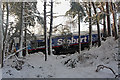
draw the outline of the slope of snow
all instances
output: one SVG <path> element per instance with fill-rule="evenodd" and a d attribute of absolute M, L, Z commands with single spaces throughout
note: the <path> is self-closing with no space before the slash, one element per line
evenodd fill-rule
<path fill-rule="evenodd" d="M 62 55 L 54 55 L 48 56 L 48 61 L 44 61 L 44 55 L 41 53 L 40 52 L 38 53 L 27 55 L 24 60 L 25 60 L 25 62 L 22 66 L 22 69 L 18 71 L 18 70 L 15 69 L 15 58 L 10 59 L 6 62 L 2 72 L 3 76 L 3 78 L 114 78 L 114 76 L 112 72 L 110 70 L 106 69 L 100 70 L 99 72 L 95 72 L 96 68 L 99 64 L 102 64 L 106 66 L 111 67 L 117 74 L 118 72 L 117 60 L 118 48 L 118 41 L 116 41 L 112 38 L 108 38 L 107 41 L 103 42 L 102 41 L 102 46 L 98 48 L 96 47 L 94 47 L 88 51 L 89 50 L 82 51 L 81 54 L 75 53 L 76 54 Z"/>

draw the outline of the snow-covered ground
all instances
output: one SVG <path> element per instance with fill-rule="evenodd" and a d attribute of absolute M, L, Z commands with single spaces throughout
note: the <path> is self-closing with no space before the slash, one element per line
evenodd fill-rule
<path fill-rule="evenodd" d="M 2 69 L 0 67 L 0 80 L 2 79 Z"/>
<path fill-rule="evenodd" d="M 15 60 L 14 58 L 10 59 L 6 62 L 4 67 L 3 68 L 2 72 L 3 76 L 3 78 L 113 78 L 115 77 L 113 73 L 108 69 L 105 68 L 105 69 L 98 71 L 100 72 L 95 72 L 97 66 L 101 64 L 107 66 L 111 68 L 117 73 L 118 73 L 118 62 L 115 60 L 117 60 L 118 48 L 118 41 L 116 41 L 112 38 L 108 38 L 107 41 L 103 42 L 102 41 L 102 46 L 98 48 L 99 47 L 94 47 L 90 50 L 89 51 L 87 50 L 82 51 L 81 54 L 75 53 L 76 54 L 62 55 L 54 55 L 48 56 L 48 61 L 44 61 L 44 55 L 41 53 L 40 52 L 38 53 L 27 55 L 24 60 L 25 60 L 25 62 L 22 66 L 22 69 L 18 71 L 18 70 L 15 69 L 16 63 L 15 65 Z"/>

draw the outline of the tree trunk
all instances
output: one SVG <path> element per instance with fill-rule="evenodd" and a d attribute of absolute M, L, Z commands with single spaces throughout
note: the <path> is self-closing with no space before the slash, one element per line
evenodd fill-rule
<path fill-rule="evenodd" d="M 24 42 L 24 47 L 27 47 L 27 18 L 24 17 L 24 22 L 25 28 L 24 33 L 25 31 Z M 28 52 L 27 50 L 29 48 L 27 48 L 25 49 L 24 49 L 23 53 L 25 54 L 22 56 L 27 56 L 25 55 L 29 53 Z M 24 3 L 25 8 L 26 7 L 26 3 Z M 26 15 L 26 13 L 23 14 Z"/>
<path fill-rule="evenodd" d="M 47 61 L 48 49 L 48 45 L 47 32 L 46 19 L 46 0 L 44 0 L 44 34 L 45 46 L 45 61 Z"/>
<path fill-rule="evenodd" d="M 27 27 L 26 19 L 25 17 L 25 21 L 24 25 L 25 23 L 25 28 L 24 33 L 25 31 L 24 43 L 24 47 L 27 47 Z M 22 56 L 26 56 L 27 52 L 27 48 L 24 50 L 24 55 Z"/>
<path fill-rule="evenodd" d="M 9 9 L 8 2 L 6 2 L 6 7 L 7 13 L 6 17 L 7 16 L 6 22 L 6 26 L 4 35 L 3 44 L 3 59 L 5 56 L 6 48 L 7 40 L 6 40 L 8 35 L 8 31 L 9 21 Z"/>
<path fill-rule="evenodd" d="M 2 14 L 2 19 L 4 23 L 4 18 L 5 6 L 6 5 L 2 4 L 3 6 L 2 11 L 3 9 Z M 2 31 L 3 29 L 2 33 L 3 31 L 3 35 L 4 37 L 4 32 L 5 34 L 4 29 L 3 23 L 2 25 Z"/>
<path fill-rule="evenodd" d="M 79 38 L 78 38 L 79 50 L 79 54 L 81 51 L 81 43 L 80 30 L 80 12 L 78 10 L 78 34 Z"/>
<path fill-rule="evenodd" d="M 104 28 L 103 37 L 106 38 L 107 37 L 107 33 L 106 29 L 107 31 L 106 26 L 106 17 L 104 13 L 103 20 L 103 28 L 104 26 L 103 30 Z"/>
<path fill-rule="evenodd" d="M 14 43 L 14 39 L 12 39 L 9 44 L 9 50 L 7 51 L 11 52 L 11 51 L 13 47 L 12 47 Z"/>
<path fill-rule="evenodd" d="M 94 2 L 92 2 L 93 7 L 94 11 L 94 12 L 96 15 L 96 20 L 97 26 L 98 38 L 98 47 L 102 46 L 101 45 L 101 38 L 99 37 L 101 37 L 100 33 L 100 29 L 98 17 L 95 5 L 94 6 Z"/>
<path fill-rule="evenodd" d="M 115 39 L 118 39 L 118 32 L 116 22 L 116 12 L 115 5 L 111 2 L 112 13 L 113 17 L 113 33 L 115 37 Z"/>
<path fill-rule="evenodd" d="M 3 48 L 3 37 L 2 26 L 3 22 L 2 24 L 2 9 L 1 8 L 2 2 L 0 0 L 0 63 L 2 68 L 3 66 L 3 56 L 2 52 Z"/>
<path fill-rule="evenodd" d="M 51 0 L 51 13 L 50 26 L 49 39 L 49 55 L 52 54 L 52 33 L 53 21 L 53 0 Z"/>
<path fill-rule="evenodd" d="M 23 8 L 24 5 L 23 4 L 25 3 L 21 2 L 21 22 L 20 35 L 20 40 L 19 45 L 20 43 L 20 49 L 24 48 L 23 47 L 23 27 L 24 17 L 23 19 L 24 11 L 23 10 L 24 6 Z M 23 54 L 22 56 L 23 52 L 24 51 L 20 51 L 19 53 L 19 57 L 23 57 Z"/>
<path fill-rule="evenodd" d="M 89 50 L 92 46 L 92 27 L 91 20 L 92 22 L 91 17 L 91 3 L 89 1 Z"/>
<path fill-rule="evenodd" d="M 106 18 L 104 6 L 102 6 L 102 11 L 104 12 L 103 21 L 103 37 L 106 38 L 107 37 L 107 33 L 106 24 Z"/>
<path fill-rule="evenodd" d="M 109 4 L 110 3 L 106 2 L 106 8 L 107 18 L 107 22 L 108 32 L 108 36 L 109 36 L 113 35 L 111 33 L 111 28 L 110 17 L 110 13 Z"/>

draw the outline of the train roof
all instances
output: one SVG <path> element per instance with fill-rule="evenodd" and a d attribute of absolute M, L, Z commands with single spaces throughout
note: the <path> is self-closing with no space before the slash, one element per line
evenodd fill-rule
<path fill-rule="evenodd" d="M 73 32 L 75 33 L 72 33 L 64 35 L 56 34 L 57 35 L 52 35 L 52 37 L 60 37 L 67 36 L 71 36 L 78 35 L 78 32 Z M 37 39 L 37 40 L 44 39 L 44 35 L 40 35 L 38 34 L 36 35 L 35 35 Z M 88 35 L 89 33 L 89 31 L 81 31 L 81 35 Z M 92 34 L 97 34 L 97 31 L 92 31 Z"/>

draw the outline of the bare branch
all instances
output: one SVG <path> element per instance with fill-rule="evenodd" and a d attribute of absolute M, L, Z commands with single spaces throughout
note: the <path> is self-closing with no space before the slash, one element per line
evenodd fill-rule
<path fill-rule="evenodd" d="M 106 68 L 110 70 L 111 72 L 112 70 L 112 72 L 115 76 L 116 79 L 118 76 L 112 68 L 102 65 L 98 65 L 96 71 L 97 72 L 98 72 L 102 69 Z"/>

